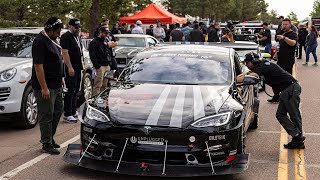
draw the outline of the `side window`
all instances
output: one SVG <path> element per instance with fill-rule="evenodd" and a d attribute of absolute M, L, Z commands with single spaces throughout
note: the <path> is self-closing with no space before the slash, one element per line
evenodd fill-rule
<path fill-rule="evenodd" d="M 242 72 L 242 67 L 240 61 L 240 59 L 237 53 L 235 53 L 234 60 L 235 67 L 235 71 L 236 75 L 238 75 L 242 73 L 243 71 Z"/>
<path fill-rule="evenodd" d="M 147 41 L 149 48 L 151 46 L 155 46 L 156 45 L 156 41 L 152 38 L 149 38 L 148 36 Z"/>

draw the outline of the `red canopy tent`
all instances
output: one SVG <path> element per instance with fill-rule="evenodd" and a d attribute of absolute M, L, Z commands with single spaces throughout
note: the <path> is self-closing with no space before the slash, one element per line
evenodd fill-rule
<path fill-rule="evenodd" d="M 178 23 L 183 24 L 187 22 L 187 19 L 182 17 L 177 16 L 167 11 L 161 7 L 157 5 L 153 4 L 150 4 L 150 5 L 138 13 L 131 16 L 125 17 L 121 17 L 120 19 L 120 23 L 127 22 L 125 23 L 131 24 L 135 24 L 137 20 L 141 20 L 143 24 L 155 24 L 156 22 L 156 20 L 160 20 L 162 24 L 173 24 Z"/>

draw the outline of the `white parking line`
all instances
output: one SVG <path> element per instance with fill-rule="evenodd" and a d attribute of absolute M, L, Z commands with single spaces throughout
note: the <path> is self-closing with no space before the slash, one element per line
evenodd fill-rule
<path fill-rule="evenodd" d="M 274 134 L 280 134 L 280 131 L 256 131 L 259 133 Z M 303 135 L 312 136 L 320 136 L 320 133 L 305 133 L 304 131 Z"/>
<path fill-rule="evenodd" d="M 46 154 L 44 153 L 31 160 L 12 170 L 1 176 L 0 175 L 0 180 L 7 180 L 15 176 L 20 172 L 29 167 L 30 167 L 35 164 L 41 161 L 47 157 L 51 155 L 50 154 Z M 61 147 L 60 149 L 65 147 L 74 142 L 80 139 L 80 135 L 78 135 L 60 145 Z"/>

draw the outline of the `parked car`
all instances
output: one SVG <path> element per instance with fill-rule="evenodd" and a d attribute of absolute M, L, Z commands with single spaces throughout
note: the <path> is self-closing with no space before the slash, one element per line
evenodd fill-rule
<path fill-rule="evenodd" d="M 86 168 L 114 173 L 149 176 L 205 176 L 240 173 L 248 168 L 249 154 L 245 153 L 243 142 L 250 124 L 258 123 L 254 115 L 259 104 L 254 97 L 254 86 L 259 80 L 252 76 L 246 76 L 243 84 L 235 83 L 236 75 L 241 73 L 240 61 L 233 49 L 213 46 L 197 45 L 170 45 L 156 47 L 139 53 L 131 60 L 122 72 L 118 82 L 85 103 L 80 107 L 81 135 L 81 144 L 70 144 L 64 156 L 64 161 Z"/>
<path fill-rule="evenodd" d="M 26 128 L 33 128 L 37 123 L 37 106 L 34 94 L 33 93 L 30 80 L 32 72 L 32 58 L 31 53 L 32 43 L 35 37 L 41 30 L 37 28 L 12 28 L 8 29 L 0 29 L 0 64 L 1 62 L 0 71 L 0 121 L 8 121 L 11 123 L 17 124 L 21 127 Z"/>
<path fill-rule="evenodd" d="M 117 40 L 119 45 L 115 48 L 117 64 L 120 69 L 123 69 L 128 63 L 137 53 L 142 51 L 147 48 L 155 46 L 159 44 L 159 41 L 155 38 L 153 36 L 136 34 L 118 34 L 114 35 Z"/>

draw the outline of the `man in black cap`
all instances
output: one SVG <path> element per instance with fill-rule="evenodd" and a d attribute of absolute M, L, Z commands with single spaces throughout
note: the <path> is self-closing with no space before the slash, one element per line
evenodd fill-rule
<path fill-rule="evenodd" d="M 252 71 L 247 74 L 254 76 L 259 77 L 264 80 L 265 83 L 272 87 L 277 89 L 281 92 L 279 104 L 276 114 L 276 117 L 287 133 L 293 137 L 291 142 L 284 145 L 285 148 L 292 149 L 304 149 L 305 147 L 304 142 L 305 138 L 302 134 L 302 122 L 300 110 L 299 108 L 300 102 L 301 87 L 295 78 L 294 78 L 287 72 L 277 65 L 268 61 L 263 61 L 259 60 L 259 56 L 252 52 L 245 55 L 245 65 Z M 237 76 L 237 82 L 242 83 L 246 74 L 240 74 L 242 75 Z M 286 115 L 289 114 L 290 118 Z"/>
<path fill-rule="evenodd" d="M 43 152 L 56 155 L 61 153 L 55 148 L 61 148 L 53 139 L 63 110 L 62 89 L 63 65 L 63 59 L 61 53 L 61 47 L 58 42 L 57 39 L 60 35 L 63 24 L 59 18 L 51 16 L 45 24 L 44 30 L 37 35 L 32 44 L 32 52 L 33 62 L 31 82 L 32 80 L 32 86 L 37 103 L 37 108 L 38 112 L 37 117 L 39 121 L 41 136 L 41 143 Z"/>
<path fill-rule="evenodd" d="M 110 71 L 111 70 L 112 60 L 110 49 L 116 46 L 116 43 L 113 41 L 106 42 L 106 40 L 111 32 L 105 27 L 100 27 L 98 36 L 96 37 L 90 42 L 89 47 L 89 52 L 90 58 L 96 71 L 96 76 L 94 80 L 93 95 L 93 96 L 96 95 L 102 91 L 106 88 L 108 83 L 108 79 L 104 77 L 106 73 Z"/>
<path fill-rule="evenodd" d="M 271 50 L 272 46 L 271 41 L 271 32 L 269 28 L 268 27 L 268 23 L 264 22 L 263 25 L 263 33 L 261 34 L 258 33 L 256 34 L 259 38 L 260 43 L 261 41 L 261 45 L 265 47 L 265 52 L 271 54 Z"/>
<path fill-rule="evenodd" d="M 79 91 L 81 79 L 81 72 L 83 69 L 82 62 L 83 64 L 83 57 L 82 46 L 80 36 L 80 31 L 81 25 L 79 19 L 74 18 L 69 20 L 69 31 L 65 33 L 61 36 L 60 42 L 62 49 L 62 53 L 65 65 L 65 69 L 66 73 L 65 81 L 66 87 L 69 90 L 65 93 L 64 102 L 64 119 L 68 122 L 77 122 L 78 117 L 76 109 L 76 96 Z"/>

